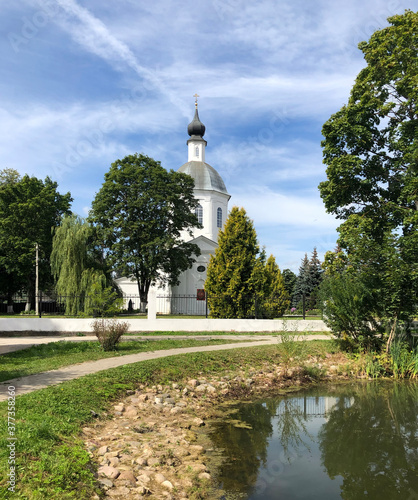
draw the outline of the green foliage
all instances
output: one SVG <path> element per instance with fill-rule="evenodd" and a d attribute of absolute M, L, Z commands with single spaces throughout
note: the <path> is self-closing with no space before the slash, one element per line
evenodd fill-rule
<path fill-rule="evenodd" d="M 376 300 L 367 283 L 363 282 L 361 274 L 352 272 L 346 272 L 338 274 L 327 276 L 321 284 L 320 296 L 324 321 L 338 338 L 344 342 L 346 348 L 355 349 L 369 349 L 381 345 L 383 338 L 382 328 L 374 317 L 374 305 Z"/>
<path fill-rule="evenodd" d="M 289 269 L 284 269 L 282 272 L 282 276 L 284 281 L 284 285 L 290 299 L 292 299 L 294 293 L 294 289 L 297 277 L 296 274 Z"/>
<path fill-rule="evenodd" d="M 282 316 L 290 304 L 290 300 L 289 295 L 286 289 L 283 277 L 273 255 L 271 255 L 267 260 L 264 271 L 265 275 L 264 296 L 263 301 L 261 305 L 262 315 L 265 318 L 274 318 Z"/>
<path fill-rule="evenodd" d="M 211 317 L 218 318 L 246 318 L 254 314 L 255 304 L 255 294 L 264 290 L 265 277 L 264 272 L 264 252 L 260 252 L 255 229 L 253 223 L 249 218 L 243 208 L 233 207 L 227 219 L 223 230 L 219 231 L 218 240 L 218 247 L 212 257 L 208 266 L 205 288 L 208 294 L 208 302 Z"/>
<path fill-rule="evenodd" d="M 55 288 L 58 295 L 62 296 L 65 303 L 65 314 L 70 315 L 76 315 L 82 312 L 90 313 L 91 305 L 86 297 L 98 292 L 97 287 L 107 280 L 92 250 L 93 227 L 78 215 L 70 215 L 63 218 L 61 225 L 55 229 L 51 257 L 51 269 L 56 282 Z"/>
<path fill-rule="evenodd" d="M 392 372 L 395 378 L 410 378 L 414 379 L 418 378 L 418 343 L 415 339 L 409 340 L 403 335 L 398 335 L 392 343 L 390 351 L 390 359 Z"/>
<path fill-rule="evenodd" d="M 318 305 L 317 296 L 317 292 L 322 279 L 322 271 L 321 264 L 319 260 L 316 247 L 315 246 L 310 261 L 306 253 L 301 262 L 298 275 L 295 282 L 292 300 L 292 306 L 301 309 L 302 300 L 304 295 L 306 298 L 306 307 L 310 309 L 316 308 Z"/>
<path fill-rule="evenodd" d="M 106 319 L 102 318 L 102 319 L 95 320 L 92 324 L 93 329 L 93 333 L 97 336 L 99 342 L 105 352 L 115 350 L 118 343 L 123 335 L 127 333 L 129 329 L 129 322 L 119 322 L 114 319 Z"/>
<path fill-rule="evenodd" d="M 349 265 L 363 275 L 362 280 L 367 283 L 375 300 L 370 306 L 380 319 L 389 323 L 388 350 L 394 337 L 397 321 L 409 319 L 416 310 L 418 286 L 418 181 L 418 142 L 416 105 L 418 97 L 418 13 L 407 11 L 403 14 L 389 18 L 390 26 L 374 33 L 368 42 L 362 42 L 359 46 L 364 55 L 367 65 L 358 75 L 347 104 L 323 125 L 323 146 L 324 162 L 327 166 L 327 180 L 318 186 L 328 212 L 345 221 L 339 228 L 341 247 L 346 250 Z"/>
<path fill-rule="evenodd" d="M 193 193 L 194 182 L 190 176 L 174 171 L 167 172 L 160 163 L 144 155 L 135 154 L 116 161 L 105 175 L 105 181 L 94 199 L 89 219 L 96 227 L 99 240 L 103 245 L 109 262 L 120 276 L 133 277 L 138 283 L 138 288 L 141 301 L 141 312 L 145 311 L 149 287 L 153 284 L 159 283 L 178 284 L 179 274 L 189 268 L 194 261 L 194 255 L 199 255 L 198 245 L 183 242 L 180 233 L 184 231 L 190 232 L 199 225 L 194 211 L 197 203 Z"/>
<path fill-rule="evenodd" d="M 123 305 L 123 297 L 118 296 L 118 292 L 111 288 L 105 286 L 106 281 L 103 275 L 101 275 L 98 280 L 94 281 L 89 288 L 86 303 L 86 308 L 87 314 L 92 315 L 95 317 L 111 317 L 121 312 Z"/>
<path fill-rule="evenodd" d="M 10 300 L 12 295 L 17 292 L 23 290 L 34 299 L 35 277 L 35 244 L 39 243 L 39 271 L 40 287 L 45 289 L 50 285 L 51 275 L 49 260 L 52 249 L 52 238 L 51 229 L 59 225 L 62 215 L 69 212 L 72 199 L 69 193 L 62 195 L 57 191 L 57 183 L 47 177 L 45 181 L 26 175 L 21 179 L 17 172 L 7 168 L 0 173 L 0 292 Z"/>
<path fill-rule="evenodd" d="M 286 319 L 283 322 L 283 329 L 278 338 L 278 347 L 280 354 L 281 363 L 283 363 L 286 370 L 287 370 L 293 361 L 297 365 L 301 359 L 305 357 L 308 350 L 306 338 L 295 331 L 295 325 L 290 323 Z"/>

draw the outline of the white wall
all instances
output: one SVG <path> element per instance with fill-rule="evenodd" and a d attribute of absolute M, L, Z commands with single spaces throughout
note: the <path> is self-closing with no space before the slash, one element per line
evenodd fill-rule
<path fill-rule="evenodd" d="M 260 320 L 230 319 L 174 319 L 170 318 L 148 319 L 133 319 L 125 320 L 119 319 L 130 323 L 130 332 L 175 331 L 198 332 L 208 331 L 243 332 L 270 332 L 283 331 L 283 320 Z M 27 331 L 34 332 L 92 332 L 93 319 L 39 318 L 0 318 L 0 332 L 23 332 Z M 330 331 L 323 321 L 315 320 L 286 320 L 286 331 Z"/>

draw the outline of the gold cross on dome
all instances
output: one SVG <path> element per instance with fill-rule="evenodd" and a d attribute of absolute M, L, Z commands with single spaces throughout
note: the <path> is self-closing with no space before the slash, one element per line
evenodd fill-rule
<path fill-rule="evenodd" d="M 193 96 L 195 99 L 195 104 L 197 108 L 198 97 L 200 97 L 197 93 Z"/>

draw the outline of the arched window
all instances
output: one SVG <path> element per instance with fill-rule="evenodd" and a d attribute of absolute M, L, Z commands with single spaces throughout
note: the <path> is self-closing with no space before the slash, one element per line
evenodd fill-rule
<path fill-rule="evenodd" d="M 195 213 L 198 219 L 198 222 L 201 224 L 203 224 L 203 209 L 201 205 L 199 204 L 198 204 L 195 210 Z"/>
<path fill-rule="evenodd" d="M 218 228 L 222 228 L 222 208 L 218 207 L 220 208 L 217 208 L 217 226 Z"/>
<path fill-rule="evenodd" d="M 195 151 L 195 156 L 198 157 L 199 157 L 199 148 L 200 147 L 196 146 Z"/>

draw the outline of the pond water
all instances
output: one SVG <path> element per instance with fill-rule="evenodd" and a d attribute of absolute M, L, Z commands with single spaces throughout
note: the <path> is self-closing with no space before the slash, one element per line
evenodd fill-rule
<path fill-rule="evenodd" d="M 370 383 L 320 387 L 297 393 L 228 407 L 227 415 L 223 421 L 215 423 L 211 437 L 214 447 L 221 450 L 225 459 L 218 477 L 224 499 L 273 500 L 280 499 L 291 500 L 295 499 L 324 500 L 343 499 L 418 500 L 418 431 L 417 427 L 418 385 L 411 383 Z"/>

